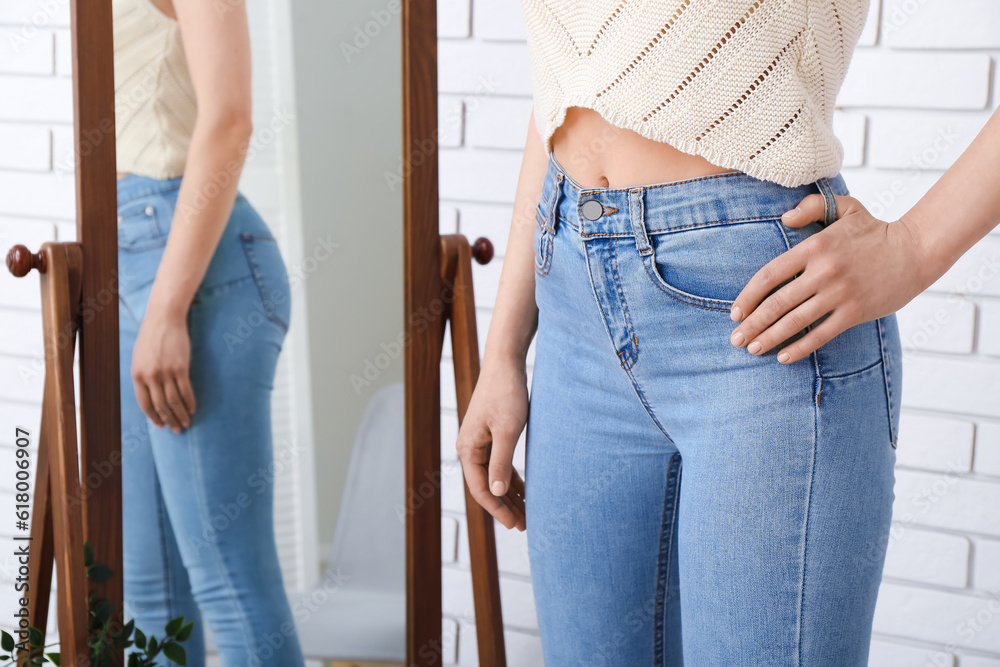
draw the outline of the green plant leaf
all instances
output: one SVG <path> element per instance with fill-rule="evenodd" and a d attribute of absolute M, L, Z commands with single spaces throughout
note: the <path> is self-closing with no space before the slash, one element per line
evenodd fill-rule
<path fill-rule="evenodd" d="M 15 647 L 15 642 L 12 635 L 5 631 L 0 631 L 0 646 L 4 651 L 13 652 Z"/>
<path fill-rule="evenodd" d="M 42 645 L 43 641 L 43 637 L 42 633 L 38 629 L 33 626 L 28 626 L 28 642 L 30 646 L 38 646 Z"/>
<path fill-rule="evenodd" d="M 89 541 L 84 541 L 84 563 L 85 567 L 89 567 L 93 564 L 93 560 L 94 556 L 92 548 Z"/>
<path fill-rule="evenodd" d="M 113 571 L 106 565 L 102 563 L 95 563 L 88 567 L 86 574 L 89 579 L 96 582 L 102 582 L 107 580 L 114 576 Z"/>
<path fill-rule="evenodd" d="M 60 653 L 52 652 L 54 653 L 49 653 L 45 654 L 49 661 L 59 667 L 60 663 Z"/>
<path fill-rule="evenodd" d="M 172 619 L 167 623 L 165 630 L 167 636 L 175 636 L 184 625 L 184 616 L 180 616 Z"/>
<path fill-rule="evenodd" d="M 193 631 L 194 622 L 192 621 L 183 626 L 180 630 L 176 635 L 176 639 L 179 641 L 186 641 L 191 635 Z"/>
<path fill-rule="evenodd" d="M 165 656 L 173 662 L 183 667 L 186 665 L 186 652 L 183 646 L 177 643 L 170 642 L 163 645 L 163 651 Z"/>
<path fill-rule="evenodd" d="M 154 634 L 148 638 L 146 651 L 148 657 L 152 657 L 156 655 L 159 651 L 157 640 Z"/>
<path fill-rule="evenodd" d="M 10 655 L 0 655 L 0 660 L 12 660 L 12 656 Z"/>
<path fill-rule="evenodd" d="M 37 655 L 30 658 L 30 662 L 34 664 L 43 664 L 45 660 L 44 656 L 38 655 Z"/>
<path fill-rule="evenodd" d="M 140 649 L 145 649 L 147 642 L 146 636 L 140 629 L 136 628 L 135 631 L 135 645 Z"/>

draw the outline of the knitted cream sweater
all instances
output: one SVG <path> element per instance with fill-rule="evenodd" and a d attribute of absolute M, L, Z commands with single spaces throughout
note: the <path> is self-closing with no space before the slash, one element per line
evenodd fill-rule
<path fill-rule="evenodd" d="M 522 0 L 533 81 L 535 119 L 548 156 L 552 132 L 564 121 L 567 106 L 592 108 L 613 124 L 688 153 L 701 156 L 713 164 L 793 187 L 838 174 L 843 158 L 843 148 L 831 129 L 834 104 L 868 13 L 868 0 L 535 0 Z"/>

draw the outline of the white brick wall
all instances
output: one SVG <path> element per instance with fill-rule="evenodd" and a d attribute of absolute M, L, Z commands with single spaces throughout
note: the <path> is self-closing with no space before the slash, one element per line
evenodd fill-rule
<path fill-rule="evenodd" d="M 878 607 L 870 663 L 873 667 L 1000 667 L 1000 263 L 1000 233 L 981 242 L 938 282 L 898 313 L 905 350 L 902 424 L 898 452 L 895 520 Z M 839 100 L 835 129 L 845 148 L 844 174 L 853 193 L 878 216 L 893 221 L 917 201 L 972 140 L 1000 101 L 1000 1 L 980 0 L 871 0 L 871 13 Z M 481 347 L 493 305 L 531 105 L 531 86 L 520 4 L 483 0 L 448 0 L 439 47 L 443 145 L 440 162 L 443 234 L 459 231 L 471 239 L 487 235 L 495 244 L 499 255 L 488 267 L 473 266 Z M 442 363 L 442 455 L 445 467 L 445 634 L 456 641 L 459 665 L 477 665 L 461 479 L 453 446 L 457 430 L 451 359 Z M 527 667 L 543 664 L 533 614 L 524 536 L 497 526 L 509 664 Z M 523 472 L 523 435 L 514 464 Z"/>

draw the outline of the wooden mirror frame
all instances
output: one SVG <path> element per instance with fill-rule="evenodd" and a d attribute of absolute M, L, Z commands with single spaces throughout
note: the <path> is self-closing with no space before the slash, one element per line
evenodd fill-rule
<path fill-rule="evenodd" d="M 439 230 L 437 127 L 437 51 L 436 2 L 429 0 L 401 0 L 404 283 L 406 470 L 407 666 L 438 667 L 442 662 L 440 430 L 440 361 L 444 328 L 440 318 L 444 301 Z M 111 0 L 71 0 L 77 238 L 83 249 L 82 300 L 86 312 L 80 327 L 81 469 L 87 471 L 93 462 L 121 460 L 118 322 L 117 301 L 117 194 L 115 168 L 113 42 Z M 108 477 L 83 493 L 84 536 L 114 572 L 122 572 L 122 543 L 121 468 L 116 464 Z M 104 598 L 117 604 L 116 621 L 121 623 L 123 593 L 121 576 L 91 586 Z M 91 128 L 99 129 L 101 141 L 92 139 Z"/>

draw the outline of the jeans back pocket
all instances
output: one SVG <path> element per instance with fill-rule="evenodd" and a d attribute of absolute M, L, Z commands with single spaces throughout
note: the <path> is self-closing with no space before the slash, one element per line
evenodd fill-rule
<path fill-rule="evenodd" d="M 285 331 L 289 328 L 291 309 L 290 286 L 286 268 L 275 239 L 271 234 L 242 232 L 240 238 L 254 281 L 260 294 L 265 316 Z"/>

